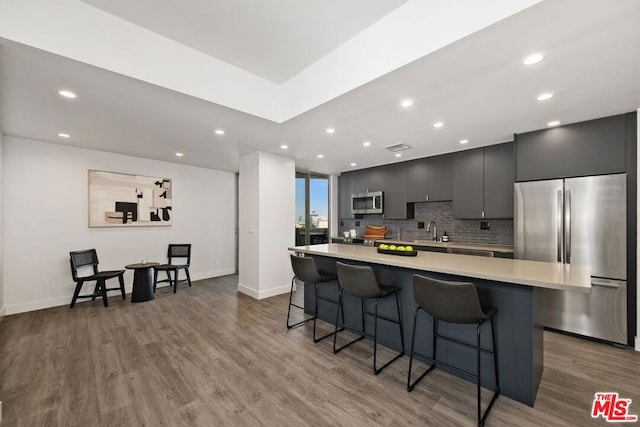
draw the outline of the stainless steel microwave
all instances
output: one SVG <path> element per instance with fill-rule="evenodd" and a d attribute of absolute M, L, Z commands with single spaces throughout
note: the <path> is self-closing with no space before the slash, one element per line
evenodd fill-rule
<path fill-rule="evenodd" d="M 378 192 L 359 193 L 351 195 L 351 205 L 353 214 L 383 214 L 383 191 L 376 191 Z"/>

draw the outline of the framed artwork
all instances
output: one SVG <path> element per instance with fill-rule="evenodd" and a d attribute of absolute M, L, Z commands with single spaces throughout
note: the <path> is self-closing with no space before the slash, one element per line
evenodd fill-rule
<path fill-rule="evenodd" d="M 89 227 L 170 226 L 172 219 L 172 179 L 142 176 L 94 170 L 89 170 L 88 182 L 89 200 Z"/>

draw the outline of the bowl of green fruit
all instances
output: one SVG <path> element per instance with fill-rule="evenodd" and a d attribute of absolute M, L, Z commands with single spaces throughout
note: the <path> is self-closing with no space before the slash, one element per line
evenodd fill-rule
<path fill-rule="evenodd" d="M 391 244 L 390 245 L 384 244 L 380 244 L 377 248 L 377 252 L 385 254 L 401 256 L 417 256 L 417 251 L 411 246 L 406 246 Z"/>

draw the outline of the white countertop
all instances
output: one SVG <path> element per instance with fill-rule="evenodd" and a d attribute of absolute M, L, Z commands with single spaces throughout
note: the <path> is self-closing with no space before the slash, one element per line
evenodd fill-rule
<path fill-rule="evenodd" d="M 590 271 L 588 267 L 555 263 L 474 256 L 423 251 L 419 251 L 416 257 L 390 255 L 377 253 L 377 248 L 359 245 L 331 244 L 303 246 L 289 248 L 290 251 L 337 258 L 378 264 L 429 272 L 458 275 L 462 276 L 550 289 L 574 291 L 586 293 L 591 293 Z"/>

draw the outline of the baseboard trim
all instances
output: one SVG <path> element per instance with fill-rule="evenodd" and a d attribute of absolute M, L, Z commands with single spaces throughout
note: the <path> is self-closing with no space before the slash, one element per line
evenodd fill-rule
<path fill-rule="evenodd" d="M 61 306 L 68 305 L 70 304 L 72 298 L 72 294 L 65 296 L 45 299 L 18 304 L 8 305 L 0 311 L 0 320 L 4 314 L 10 315 L 33 311 Z M 236 273 L 234 269 L 226 269 L 222 270 L 219 270 L 201 273 L 191 274 L 192 281 L 196 281 L 216 277 L 227 275 Z M 125 294 L 131 294 L 132 290 L 132 284 L 125 284 Z M 170 285 L 166 282 L 158 284 L 159 289 Z M 89 300 L 78 300 L 78 305 Z M 112 291 L 109 295 L 116 295 L 116 291 Z M 83 287 L 83 292 L 86 287 Z"/>
<path fill-rule="evenodd" d="M 289 293 L 291 286 L 287 285 L 262 291 L 257 291 L 254 289 L 238 283 L 237 291 L 258 300 L 272 297 L 278 295 Z"/>
<path fill-rule="evenodd" d="M 4 307 L 0 308 L 0 321 L 2 321 L 2 320 L 6 314 L 6 307 L 2 306 Z"/>
<path fill-rule="evenodd" d="M 640 336 L 639 336 L 635 338 L 635 350 L 639 352 L 640 352 Z"/>

